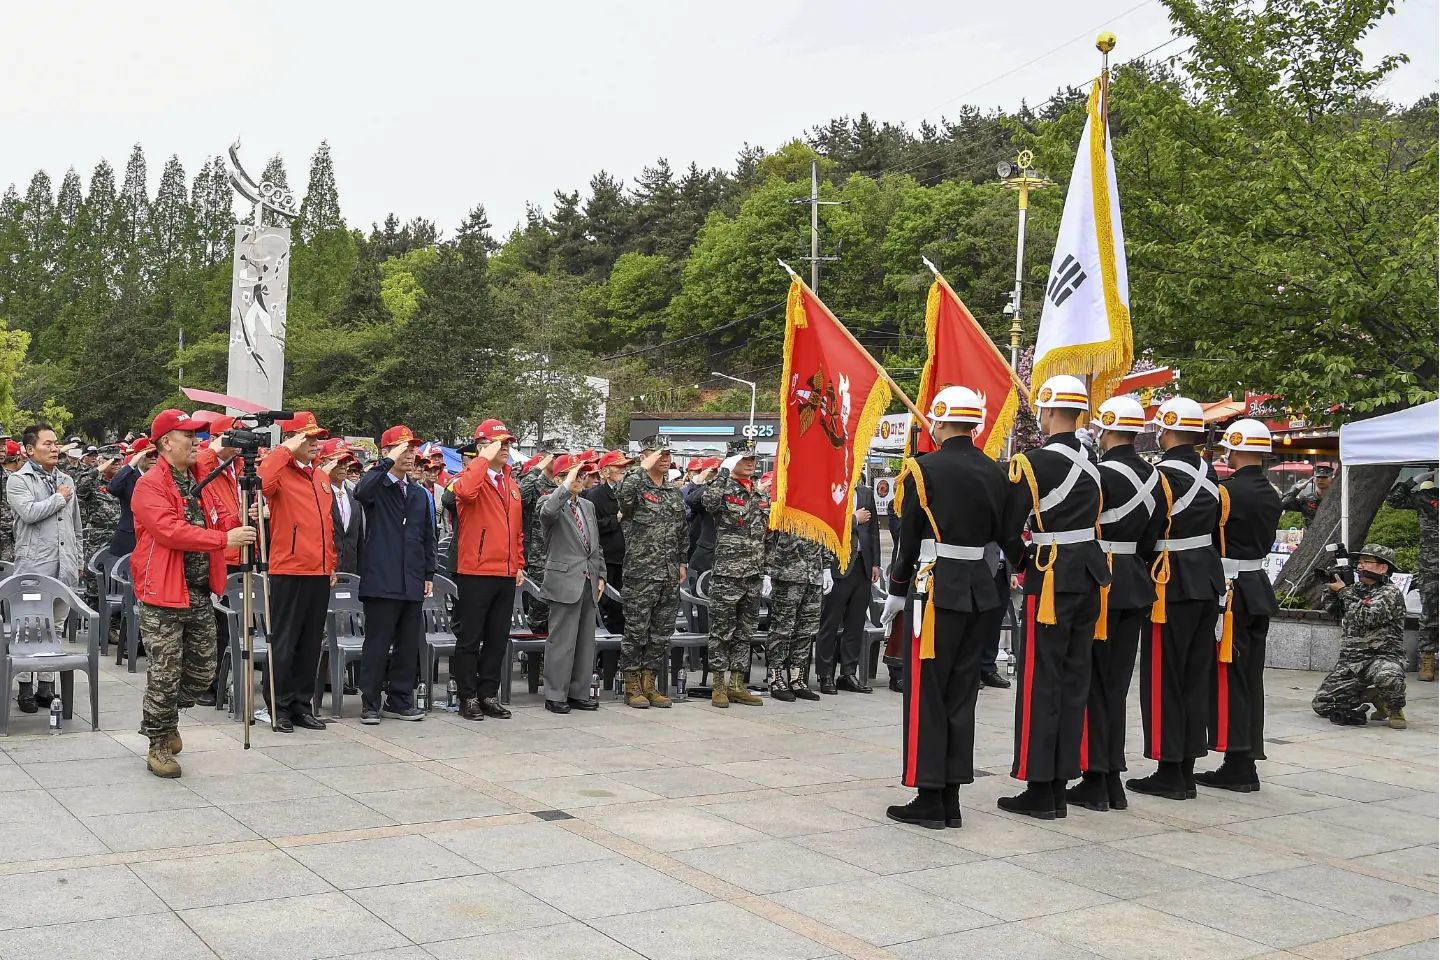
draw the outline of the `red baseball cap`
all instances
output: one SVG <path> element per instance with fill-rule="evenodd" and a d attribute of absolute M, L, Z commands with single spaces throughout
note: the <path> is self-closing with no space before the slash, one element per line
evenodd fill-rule
<path fill-rule="evenodd" d="M 343 438 L 334 438 L 322 441 L 317 447 L 316 454 L 321 459 L 342 455 L 349 455 L 349 446 Z"/>
<path fill-rule="evenodd" d="M 12 439 L 7 438 L 5 441 L 5 456 L 8 458 L 20 456 L 22 450 L 21 444 Z"/>
<path fill-rule="evenodd" d="M 216 414 L 211 419 L 209 423 L 208 430 L 212 435 L 217 435 L 232 428 L 235 423 L 235 417 Z"/>
<path fill-rule="evenodd" d="M 212 411 L 200 409 L 195 411 L 191 415 L 191 419 L 199 423 L 209 425 L 222 415 Z"/>
<path fill-rule="evenodd" d="M 598 469 L 594 462 L 584 459 L 580 454 L 562 454 L 555 460 L 554 469 L 557 476 L 562 476 L 566 474 L 578 464 L 580 475 L 595 473 Z"/>
<path fill-rule="evenodd" d="M 474 434 L 475 440 L 484 442 L 507 441 L 513 442 L 516 438 L 512 435 L 503 422 L 497 419 L 487 419 L 478 425 Z"/>
<path fill-rule="evenodd" d="M 380 446 L 383 451 L 402 442 L 407 442 L 414 445 L 416 441 L 414 434 L 406 425 L 396 425 L 383 432 L 380 442 Z"/>
<path fill-rule="evenodd" d="M 322 439 L 328 437 L 328 432 L 319 426 L 313 413 L 309 411 L 300 411 L 293 419 L 279 421 L 283 434 L 302 433 L 309 437 Z"/>
<path fill-rule="evenodd" d="M 611 466 L 625 466 L 632 462 L 622 451 L 617 449 L 605 452 L 599 459 L 597 465 L 600 469 Z"/>
<path fill-rule="evenodd" d="M 205 424 L 197 421 L 184 411 L 177 409 L 165 409 L 153 421 L 150 438 L 155 443 L 166 434 L 173 431 L 185 431 L 192 432 L 204 428 Z M 144 437 L 136 440 L 135 449 L 136 453 L 146 448 L 140 446 Z"/>
<path fill-rule="evenodd" d="M 774 471 L 770 471 L 763 474 L 760 479 L 760 483 L 768 485 L 772 485 L 775 477 Z"/>

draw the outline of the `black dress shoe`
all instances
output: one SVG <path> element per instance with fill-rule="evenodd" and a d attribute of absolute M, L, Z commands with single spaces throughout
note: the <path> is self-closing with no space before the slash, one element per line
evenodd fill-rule
<path fill-rule="evenodd" d="M 1120 771 L 1113 771 L 1105 775 L 1109 806 L 1113 810 L 1124 810 L 1128 808 L 1128 800 Z"/>
<path fill-rule="evenodd" d="M 215 693 L 207 691 L 195 697 L 196 704 L 203 706 L 214 706 L 217 701 Z"/>
<path fill-rule="evenodd" d="M 936 830 L 945 829 L 947 820 L 939 789 L 922 789 L 910 802 L 904 805 L 891 806 L 887 808 L 887 817 L 898 822 Z"/>
<path fill-rule="evenodd" d="M 39 707 L 47 709 L 55 698 L 53 683 L 49 681 L 42 681 L 37 684 L 35 695 L 35 700 Z"/>
<path fill-rule="evenodd" d="M 1050 782 L 1027 784 L 1026 790 L 1013 797 L 1002 797 L 997 799 L 997 807 L 1002 810 L 1043 820 L 1053 820 L 1057 817 L 1054 796 Z"/>
<path fill-rule="evenodd" d="M 508 719 L 512 717 L 512 713 L 498 701 L 497 697 L 489 697 L 480 700 L 480 709 L 486 716 L 499 719 Z"/>
<path fill-rule="evenodd" d="M 1194 779 L 1197 784 L 1209 787 L 1244 793 L 1259 791 L 1258 777 L 1253 759 L 1235 754 L 1227 754 L 1220 767 L 1215 771 L 1194 773 Z"/>
<path fill-rule="evenodd" d="M 552 701 L 547 699 L 544 704 L 547 711 L 558 714 L 568 714 L 572 711 L 569 702 L 564 702 Z"/>
<path fill-rule="evenodd" d="M 854 675 L 850 674 L 844 674 L 839 679 L 835 685 L 838 690 L 843 690 L 847 692 L 867 694 L 873 693 L 873 688 L 868 685 L 862 685 Z"/>
<path fill-rule="evenodd" d="M 825 677 L 819 679 L 819 693 L 826 695 L 837 695 L 837 686 L 834 678 Z"/>
<path fill-rule="evenodd" d="M 1080 783 L 1066 790 L 1064 795 L 1067 803 L 1099 812 L 1109 811 L 1110 805 L 1106 774 L 1098 773 L 1084 773 Z"/>
<path fill-rule="evenodd" d="M 459 715 L 462 719 L 476 721 L 482 721 L 486 718 L 482 710 L 480 700 L 476 698 L 471 698 L 463 701 L 459 711 Z"/>
<path fill-rule="evenodd" d="M 29 714 L 33 714 L 37 712 L 37 702 L 33 690 L 32 685 L 28 683 L 20 683 L 18 687 L 17 700 L 17 704 L 21 712 Z"/>
<path fill-rule="evenodd" d="M 284 734 L 291 734 L 295 731 L 291 719 L 287 716 L 281 716 L 275 719 L 275 731 Z"/>
<path fill-rule="evenodd" d="M 1051 782 L 1051 789 L 1056 819 L 1065 819 L 1068 815 L 1068 804 L 1066 794 L 1067 780 L 1056 780 Z"/>
<path fill-rule="evenodd" d="M 945 817 L 945 824 L 947 828 L 962 828 L 962 815 L 959 800 L 959 784 L 947 784 L 942 793 L 942 800 Z"/>
<path fill-rule="evenodd" d="M 1011 687 L 1011 682 L 1006 678 L 1000 675 L 996 670 L 982 672 L 981 677 L 981 682 L 983 686 L 1001 689 L 1007 689 Z"/>
<path fill-rule="evenodd" d="M 316 731 L 322 731 L 326 729 L 326 724 L 312 714 L 304 713 L 294 715 L 290 718 L 293 726 Z"/>
<path fill-rule="evenodd" d="M 1175 762 L 1161 762 L 1156 772 L 1148 777 L 1129 779 L 1124 786 L 1130 791 L 1177 801 L 1187 800 L 1186 789 L 1180 771 L 1180 765 Z"/>
<path fill-rule="evenodd" d="M 891 674 L 888 681 L 888 686 L 891 691 L 896 692 L 903 692 L 903 685 L 899 676 L 895 674 Z"/>
<path fill-rule="evenodd" d="M 567 700 L 567 706 L 572 709 L 583 711 L 597 711 L 599 708 L 599 700 L 591 698 L 580 699 L 571 698 Z"/>

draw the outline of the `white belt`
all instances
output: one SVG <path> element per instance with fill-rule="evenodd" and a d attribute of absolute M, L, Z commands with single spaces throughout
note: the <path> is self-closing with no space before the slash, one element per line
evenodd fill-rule
<path fill-rule="evenodd" d="M 919 562 L 924 563 L 932 562 L 939 558 L 968 561 L 983 560 L 985 556 L 985 547 L 954 545 L 937 542 L 933 539 L 922 539 L 920 547 Z"/>
<path fill-rule="evenodd" d="M 1113 541 L 1101 539 L 1099 544 L 1103 551 L 1108 554 L 1127 555 L 1133 555 L 1137 553 L 1138 542 Z"/>
<path fill-rule="evenodd" d="M 1256 572 L 1263 571 L 1265 562 L 1263 559 L 1242 560 L 1238 559 L 1222 558 L 1222 565 L 1226 579 L 1232 579 L 1240 572 Z"/>
<path fill-rule="evenodd" d="M 1171 552 L 1194 550 L 1213 546 L 1213 539 L 1210 534 L 1198 536 L 1174 539 L 1162 539 L 1157 541 L 1156 550 L 1167 550 Z"/>
<path fill-rule="evenodd" d="M 1031 543 L 1038 545 L 1053 545 L 1074 544 L 1096 540 L 1096 534 L 1093 528 L 1082 528 L 1073 530 L 1053 532 L 1044 532 L 1036 531 L 1031 533 Z"/>

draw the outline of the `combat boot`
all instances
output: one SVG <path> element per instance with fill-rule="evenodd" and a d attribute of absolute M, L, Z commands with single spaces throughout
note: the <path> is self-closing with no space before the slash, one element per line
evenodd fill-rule
<path fill-rule="evenodd" d="M 1388 712 L 1388 724 L 1391 729 L 1406 729 L 1408 724 L 1402 707 L 1395 707 Z"/>
<path fill-rule="evenodd" d="M 776 666 L 772 666 L 768 669 L 767 678 L 772 698 L 784 702 L 792 702 L 796 701 L 796 695 L 791 691 L 790 686 L 780 668 Z"/>
<path fill-rule="evenodd" d="M 1125 785 L 1130 791 L 1177 801 L 1182 801 L 1188 798 L 1180 762 L 1160 761 L 1156 772 L 1146 778 L 1133 778 L 1128 780 Z"/>
<path fill-rule="evenodd" d="M 941 791 L 933 788 L 918 788 L 916 797 L 906 804 L 887 807 L 887 817 L 898 822 L 942 831 L 947 825 L 947 818 Z"/>
<path fill-rule="evenodd" d="M 1050 782 L 1029 782 L 1022 793 L 1012 797 L 997 797 L 997 807 L 1004 811 L 1028 816 L 1044 820 L 1054 820 L 1057 814 L 1054 791 Z"/>
<path fill-rule="evenodd" d="M 150 772 L 159 778 L 179 778 L 182 772 L 179 764 L 170 749 L 168 734 L 150 738 L 150 745 L 147 757 L 147 766 Z"/>
<path fill-rule="evenodd" d="M 629 670 L 624 672 L 625 693 L 625 701 L 628 706 L 643 709 L 650 707 L 650 701 L 645 695 L 640 671 Z"/>
<path fill-rule="evenodd" d="M 1379 721 L 1384 721 L 1388 719 L 1389 713 L 1388 709 L 1379 695 L 1373 687 L 1367 689 L 1362 699 L 1369 702 L 1373 708 L 1373 713 L 1370 718 Z"/>
<path fill-rule="evenodd" d="M 1419 681 L 1432 682 L 1436 681 L 1437 666 L 1437 655 L 1433 652 L 1425 652 L 1420 655 L 1420 659 L 1418 671 L 1418 677 Z"/>
<path fill-rule="evenodd" d="M 656 672 L 652 670 L 644 670 L 642 674 L 642 693 L 649 705 L 659 708 L 668 708 L 673 704 L 670 698 L 660 693 L 655 682 Z"/>
<path fill-rule="evenodd" d="M 711 686 L 711 700 L 712 706 L 720 708 L 728 708 L 729 704 L 728 690 L 724 677 L 724 671 L 717 671 L 712 675 Z"/>
<path fill-rule="evenodd" d="M 730 671 L 730 682 L 727 688 L 727 694 L 731 702 L 757 706 L 762 705 L 764 700 L 747 689 L 745 682 L 745 677 L 743 671 Z"/>
<path fill-rule="evenodd" d="M 1254 758 L 1248 753 L 1227 752 L 1219 768 L 1213 771 L 1195 773 L 1195 782 L 1208 787 L 1243 793 L 1255 792 L 1260 789 Z"/>
<path fill-rule="evenodd" d="M 171 732 L 168 736 L 168 745 L 171 755 L 177 755 L 183 751 L 183 742 L 178 730 Z"/>
<path fill-rule="evenodd" d="M 809 701 L 817 701 L 821 696 L 809 688 L 804 672 L 797 676 L 790 676 L 788 667 L 786 673 L 790 690 L 796 698 Z"/>
<path fill-rule="evenodd" d="M 1081 782 L 1065 791 L 1064 795 L 1067 803 L 1095 811 L 1104 812 L 1110 808 L 1106 778 L 1106 774 L 1085 772 L 1082 776 Z"/>

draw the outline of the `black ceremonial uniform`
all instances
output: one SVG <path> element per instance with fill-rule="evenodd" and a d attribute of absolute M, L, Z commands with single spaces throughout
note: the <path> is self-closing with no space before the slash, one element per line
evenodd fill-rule
<path fill-rule="evenodd" d="M 1033 495 L 1026 477 L 1011 480 L 1011 509 L 1019 515 L 1031 514 L 1031 546 L 1025 576 L 1026 641 L 1017 661 L 1015 757 L 1010 776 L 1028 783 L 1058 783 L 1080 776 L 1080 745 L 1090 680 L 1092 643 L 1099 610 L 1099 589 L 1112 581 L 1105 557 L 1096 539 L 1095 527 L 1101 508 L 1101 477 L 1074 432 L 1051 435 L 1043 446 L 1015 458 L 1028 460 L 1037 485 Z M 1038 622 L 1046 577 L 1053 578 L 1055 623 Z M 1012 463 L 1011 476 L 1016 477 L 1020 464 Z"/>
<path fill-rule="evenodd" d="M 1232 627 L 1231 662 L 1217 660 L 1215 680 L 1211 685 L 1211 705 L 1208 746 L 1223 753 L 1249 753 L 1252 759 L 1264 759 L 1263 744 L 1264 697 L 1263 675 L 1269 618 L 1279 611 L 1273 588 L 1262 562 L 1272 547 L 1282 510 L 1281 501 L 1258 465 L 1242 467 L 1221 483 L 1228 496 L 1228 517 L 1222 527 L 1223 567 L 1229 584 Z"/>
<path fill-rule="evenodd" d="M 1105 638 L 1092 644 L 1091 675 L 1081 743 L 1081 769 L 1087 773 L 1118 773 L 1127 769 L 1125 759 L 1126 706 L 1141 637 L 1156 595 L 1146 557 L 1151 556 L 1165 517 L 1164 502 L 1155 468 L 1138 455 L 1133 444 L 1125 443 L 1105 451 L 1099 464 L 1104 508 L 1100 514 L 1100 546 L 1106 557 L 1112 577 L 1105 604 Z"/>
<path fill-rule="evenodd" d="M 1156 593 L 1163 596 L 1163 622 L 1154 622 L 1141 651 L 1141 702 L 1146 756 L 1160 762 L 1185 764 L 1185 791 L 1194 789 L 1189 780 L 1194 759 L 1207 754 L 1207 701 L 1215 657 L 1215 632 L 1225 580 L 1214 536 L 1218 526 L 1219 498 L 1214 469 L 1189 445 L 1177 445 L 1166 452 L 1158 465 L 1169 490 L 1165 536 L 1155 544 L 1160 560 Z M 1152 621 L 1160 621 L 1159 609 L 1152 613 Z"/>
<path fill-rule="evenodd" d="M 889 595 L 908 597 L 902 650 L 907 678 L 903 693 L 903 783 L 909 787 L 937 789 L 973 781 L 974 714 L 979 681 L 979 660 L 989 618 L 979 615 L 1000 605 L 993 578 L 985 558 L 985 544 L 994 541 L 1018 552 L 1019 522 L 1006 523 L 1006 482 L 1003 470 L 966 436 L 948 438 L 939 449 L 907 464 L 902 490 L 903 514 L 889 582 Z M 922 620 L 917 617 L 928 601 L 933 619 L 934 657 L 921 659 Z M 929 510 L 923 508 L 914 473 L 919 472 Z"/>

